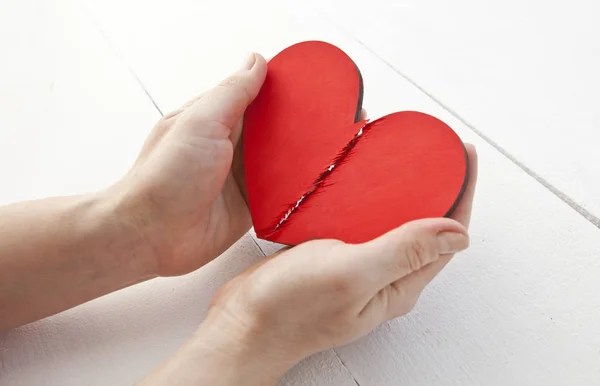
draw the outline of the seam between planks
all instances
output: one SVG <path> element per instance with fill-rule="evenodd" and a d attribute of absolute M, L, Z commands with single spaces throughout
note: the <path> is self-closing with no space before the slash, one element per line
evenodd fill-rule
<path fill-rule="evenodd" d="M 117 58 L 119 60 L 126 66 L 127 70 L 133 77 L 136 82 L 141 88 L 146 95 L 150 100 L 156 110 L 157 110 L 161 117 L 164 115 L 157 103 L 141 80 L 130 64 L 126 61 L 124 56 L 120 52 L 117 47 L 114 43 L 105 32 L 101 25 L 94 15 L 92 11 L 82 1 L 80 4 L 80 9 L 83 14 L 88 17 L 94 26 L 98 31 L 107 44 L 109 49 L 113 51 Z"/>
<path fill-rule="evenodd" d="M 338 360 L 342 366 L 348 373 L 354 382 L 356 386 L 361 386 L 354 375 L 346 365 L 339 355 L 335 349 L 336 348 L 332 348 L 331 350 L 335 355 Z"/>
<path fill-rule="evenodd" d="M 256 247 L 258 248 L 260 252 L 263 256 L 263 257 L 267 257 L 267 255 L 262 248 L 255 238 L 256 237 L 248 232 L 248 234 L 251 238 Z"/>

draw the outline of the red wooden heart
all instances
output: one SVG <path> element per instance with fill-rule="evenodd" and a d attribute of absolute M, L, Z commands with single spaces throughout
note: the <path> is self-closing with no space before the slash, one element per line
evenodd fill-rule
<path fill-rule="evenodd" d="M 269 62 L 266 80 L 259 94 L 245 114 L 243 139 L 245 171 L 249 205 L 256 233 L 260 238 L 284 244 L 293 245 L 313 239 L 332 238 L 351 243 L 365 242 L 411 220 L 449 215 L 460 200 L 467 181 L 468 162 L 463 143 L 453 130 L 440 120 L 424 113 L 408 111 L 394 113 L 370 122 L 358 121 L 362 103 L 362 77 L 354 62 L 339 48 L 324 42 L 310 41 L 296 44 L 282 51 Z"/>

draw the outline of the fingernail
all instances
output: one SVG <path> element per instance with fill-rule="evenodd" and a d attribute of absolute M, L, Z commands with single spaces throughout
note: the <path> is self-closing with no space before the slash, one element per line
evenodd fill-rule
<path fill-rule="evenodd" d="M 469 246 L 469 238 L 466 234 L 451 232 L 442 232 L 437 235 L 437 242 L 438 252 L 440 255 L 444 254 L 448 254 L 455 253 L 461 251 L 465 249 Z"/>
<path fill-rule="evenodd" d="M 246 70 L 251 70 L 254 65 L 256 61 L 256 57 L 254 53 L 249 53 L 245 58 L 242 64 L 242 65 L 241 69 Z"/>

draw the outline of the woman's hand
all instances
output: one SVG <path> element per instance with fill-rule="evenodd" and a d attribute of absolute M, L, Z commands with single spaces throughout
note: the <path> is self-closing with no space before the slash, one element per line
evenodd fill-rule
<path fill-rule="evenodd" d="M 251 218 L 242 191 L 243 172 L 240 147 L 236 150 L 241 134 L 243 113 L 259 92 L 266 75 L 267 66 L 264 58 L 257 54 L 251 54 L 245 60 L 240 70 L 209 91 L 192 100 L 178 110 L 166 115 L 158 122 L 146 142 L 132 170 L 118 183 L 110 189 L 110 195 L 119 198 L 118 208 L 126 222 L 136 227 L 153 252 L 156 274 L 162 276 L 183 274 L 195 270 L 221 254 L 251 228 Z"/>
<path fill-rule="evenodd" d="M 311 241 L 281 252 L 252 267 L 232 280 L 218 292 L 209 309 L 208 316 L 193 338 L 174 358 L 147 380 L 149 384 L 161 384 L 162 379 L 168 379 L 176 373 L 192 383 L 218 385 L 261 385 L 274 384 L 283 373 L 301 359 L 316 352 L 352 342 L 385 321 L 406 314 L 412 309 L 426 285 L 438 274 L 456 252 L 466 249 L 469 242 L 467 233 L 473 200 L 477 167 L 475 149 L 468 145 L 471 168 L 469 184 L 462 200 L 451 219 L 428 219 L 411 222 L 365 244 L 351 245 L 331 240 Z"/>

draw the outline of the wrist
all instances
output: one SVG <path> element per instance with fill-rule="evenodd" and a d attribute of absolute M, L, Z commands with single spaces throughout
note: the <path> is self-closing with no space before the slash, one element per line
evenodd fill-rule
<path fill-rule="evenodd" d="M 111 188 L 111 189 L 88 195 L 91 213 L 90 217 L 96 219 L 94 232 L 95 236 L 107 244 L 107 254 L 123 265 L 122 269 L 126 270 L 128 285 L 156 277 L 156 265 L 153 249 L 139 226 L 129 214 L 128 204 L 118 190 Z"/>
<path fill-rule="evenodd" d="M 182 225 L 182 221 L 172 221 L 172 216 L 167 216 L 157 203 L 156 195 L 152 193 L 152 189 L 139 183 L 132 182 L 133 177 L 129 177 L 120 181 L 102 193 L 116 218 L 128 235 L 129 239 L 134 240 L 143 253 L 139 257 L 147 271 L 154 277 L 163 276 L 171 276 L 172 272 L 165 273 L 164 262 L 175 262 L 179 247 L 184 244 L 179 242 L 178 237 L 187 231 L 186 225 Z M 185 272 L 176 272 L 180 274 Z"/>
<path fill-rule="evenodd" d="M 0 291 L 0 329 L 15 327 L 62 311 L 153 277 L 149 252 L 133 228 L 120 220 L 116 212 L 114 202 L 109 194 L 101 193 L 49 198 L 19 203 L 2 208 L 0 215 L 0 231 L 2 235 L 0 249 L 0 281 L 5 292 Z"/>
<path fill-rule="evenodd" d="M 217 324 L 217 320 L 211 320 L 210 315 L 190 339 L 168 360 L 142 381 L 139 385 L 148 386 L 170 384 L 173 379 L 177 379 L 177 384 L 182 386 L 193 385 L 231 386 L 235 385 L 256 386 L 274 386 L 289 367 L 283 366 L 279 360 L 273 361 L 270 356 L 264 355 L 259 343 L 255 341 L 244 332 L 229 329 L 227 325 Z"/>
<path fill-rule="evenodd" d="M 209 314 L 191 339 L 189 347 L 195 354 L 203 357 L 210 356 L 217 366 L 223 370 L 231 373 L 232 383 L 250 385 L 276 385 L 278 380 L 298 361 L 288 356 L 290 350 L 280 350 L 279 345 L 272 344 L 259 327 L 241 323 L 240 321 L 229 316 L 220 315 L 216 317 L 209 310 Z"/>

